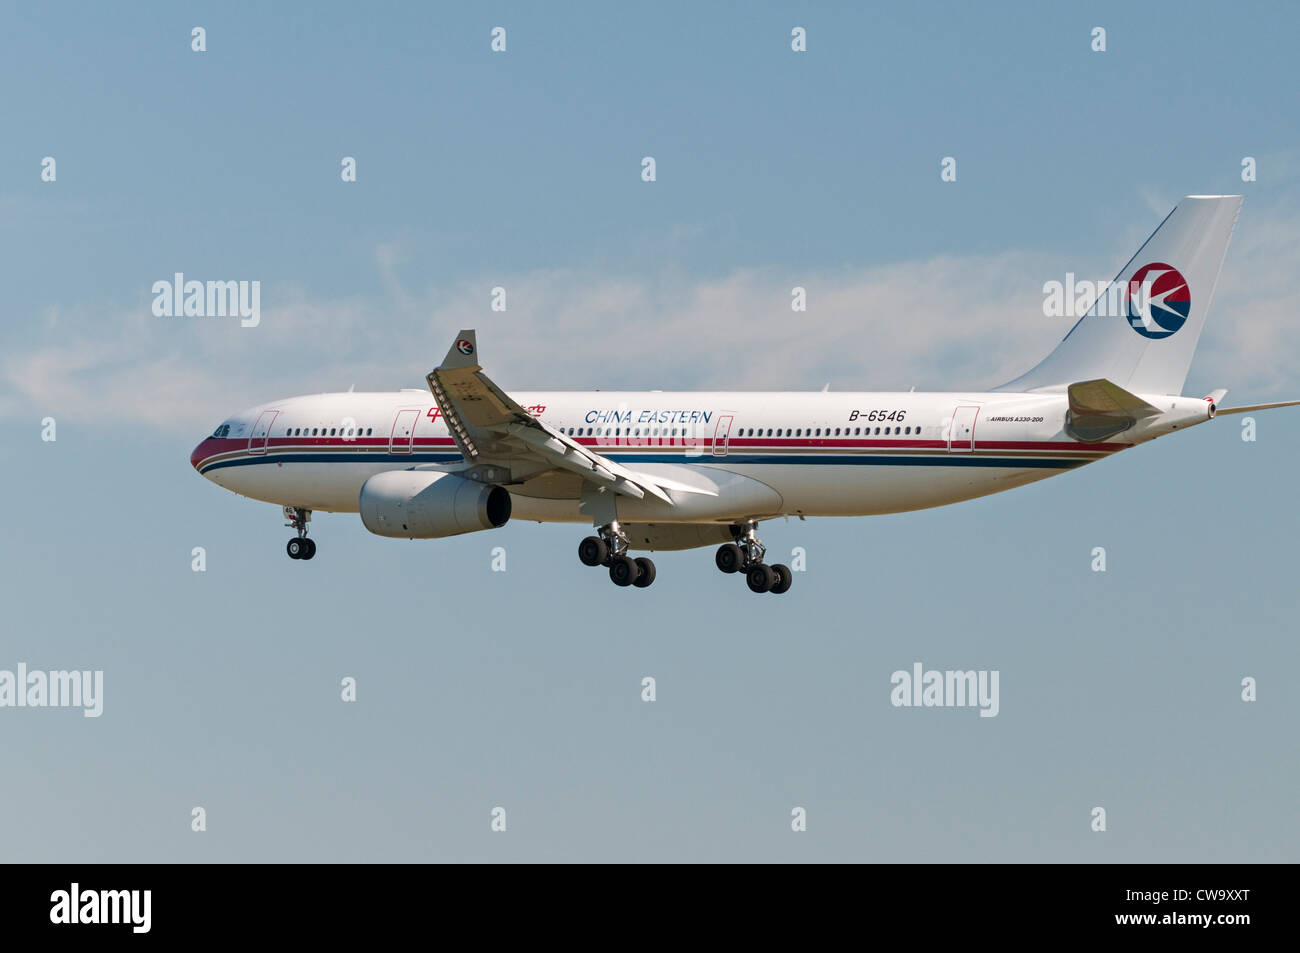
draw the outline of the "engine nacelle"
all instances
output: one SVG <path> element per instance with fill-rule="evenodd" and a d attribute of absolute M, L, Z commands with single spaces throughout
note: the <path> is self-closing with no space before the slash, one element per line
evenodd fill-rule
<path fill-rule="evenodd" d="M 434 471 L 401 470 L 382 472 L 367 479 L 360 490 L 359 507 L 363 523 L 370 532 L 381 536 L 399 538 L 438 538 L 501 527 L 511 515 L 511 495 L 500 486 L 475 482 L 449 473 Z"/>

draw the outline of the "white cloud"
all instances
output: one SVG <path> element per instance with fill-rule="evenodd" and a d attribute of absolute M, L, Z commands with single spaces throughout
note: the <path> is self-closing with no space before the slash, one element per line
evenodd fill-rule
<path fill-rule="evenodd" d="M 302 287 L 263 284 L 261 326 L 245 329 L 233 318 L 154 318 L 147 297 L 112 320 L 48 304 L 31 347 L 3 357 L 0 417 L 110 415 L 168 431 L 201 432 L 235 409 L 297 393 L 418 387 L 461 327 L 477 327 L 486 369 L 501 385 L 710 390 L 818 389 L 829 380 L 833 390 L 973 389 L 992 386 L 1019 375 L 1050 351 L 1072 320 L 1042 316 L 1042 283 L 1064 277 L 1058 258 L 1037 252 L 942 258 L 791 277 L 778 269 L 748 269 L 709 279 L 645 278 L 554 270 L 483 278 L 443 292 L 411 293 L 397 278 L 401 250 L 381 245 L 374 259 L 386 289 L 383 299 L 316 300 Z M 1295 273 L 1300 250 L 1300 222 L 1282 219 L 1255 221 L 1244 214 L 1192 374 L 1233 389 L 1236 400 L 1300 394 L 1295 372 L 1300 340 L 1292 328 L 1300 303 Z M 808 289 L 808 311 L 790 311 L 790 293 L 796 283 Z M 490 289 L 499 284 L 507 289 L 508 311 L 490 311 Z M 1089 275 L 1096 267 L 1083 262 L 1074 270 Z"/>

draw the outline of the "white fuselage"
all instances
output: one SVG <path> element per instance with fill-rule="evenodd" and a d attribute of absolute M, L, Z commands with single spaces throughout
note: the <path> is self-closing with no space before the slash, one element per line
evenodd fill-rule
<path fill-rule="evenodd" d="M 880 514 L 938 506 L 1012 488 L 1069 470 L 1152 438 L 1208 419 L 1205 401 L 1195 398 L 1143 395 L 1164 413 L 1102 443 L 1082 443 L 1065 434 L 1067 399 L 1065 393 L 721 393 L 717 392 L 516 392 L 515 400 L 548 426 L 627 467 L 700 488 L 700 493 L 675 493 L 670 504 L 652 497 L 619 499 L 618 519 L 645 523 L 712 523 L 786 515 L 833 516 Z M 199 473 L 226 489 L 263 501 L 314 510 L 356 512 L 361 484 L 379 471 L 458 466 L 463 460 L 429 391 L 327 394 L 297 397 L 260 405 L 229 419 L 195 449 L 191 459 Z M 522 469 L 500 483 L 511 492 L 514 519 L 590 523 L 579 508 L 578 485 L 571 476 Z"/>

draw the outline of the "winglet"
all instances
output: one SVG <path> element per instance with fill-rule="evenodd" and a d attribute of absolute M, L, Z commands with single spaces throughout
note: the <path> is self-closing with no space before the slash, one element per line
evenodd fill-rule
<path fill-rule="evenodd" d="M 475 329 L 462 329 L 446 354 L 439 369 L 458 369 L 476 367 L 480 367 L 477 348 Z"/>

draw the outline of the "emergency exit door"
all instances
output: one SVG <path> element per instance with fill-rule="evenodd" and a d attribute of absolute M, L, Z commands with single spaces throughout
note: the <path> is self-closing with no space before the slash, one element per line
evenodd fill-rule
<path fill-rule="evenodd" d="M 398 412 L 396 416 L 390 438 L 389 453 L 394 454 L 411 454 L 415 427 L 420 411 L 413 409 L 406 409 Z"/>
<path fill-rule="evenodd" d="M 949 432 L 948 452 L 971 452 L 973 448 L 973 430 L 979 410 L 978 406 L 963 406 L 955 409 Z"/>
<path fill-rule="evenodd" d="M 267 450 L 268 440 L 273 422 L 279 411 L 268 411 L 262 413 L 254 424 L 249 436 L 248 449 L 249 454 L 265 454 Z"/>
<path fill-rule="evenodd" d="M 729 449 L 729 430 L 734 419 L 734 415 L 724 415 L 719 418 L 714 435 L 712 452 L 713 456 L 726 456 Z"/>

